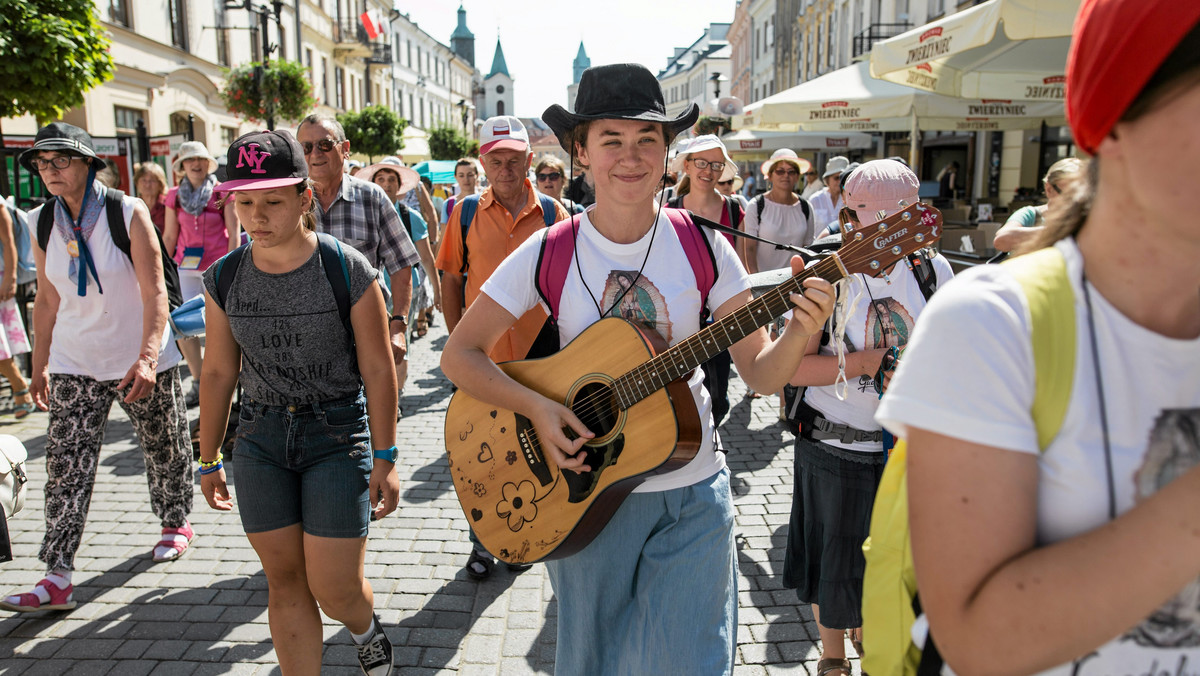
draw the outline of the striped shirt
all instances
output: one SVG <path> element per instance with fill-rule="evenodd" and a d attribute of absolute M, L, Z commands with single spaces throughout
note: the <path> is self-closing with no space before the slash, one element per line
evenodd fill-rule
<path fill-rule="evenodd" d="M 419 261 L 418 254 L 396 210 L 380 186 L 344 174 L 339 193 L 327 211 L 318 203 L 318 231 L 326 233 L 361 252 L 372 266 L 386 271 L 389 276 L 406 267 L 411 267 Z"/>

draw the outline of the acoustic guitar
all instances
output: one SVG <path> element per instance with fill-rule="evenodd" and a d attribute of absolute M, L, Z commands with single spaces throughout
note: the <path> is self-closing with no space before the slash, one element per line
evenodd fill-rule
<path fill-rule="evenodd" d="M 853 273 L 879 274 L 911 252 L 932 245 L 941 237 L 941 212 L 918 203 L 873 226 L 852 231 L 842 248 L 667 350 L 659 334 L 619 318 L 602 318 L 551 357 L 502 363 L 498 366 L 516 381 L 553 400 L 565 403 L 595 435 L 579 452 L 586 456 L 587 472 L 562 471 L 544 454 L 535 428 L 524 415 L 477 399 L 459 388 L 451 400 L 446 414 L 445 437 L 452 483 L 468 521 L 487 550 L 506 562 L 519 564 L 564 557 L 581 550 L 598 534 L 629 492 L 650 476 L 679 468 L 692 460 L 700 447 L 703 428 L 686 379 L 696 367 L 792 308 L 788 295 L 801 291 L 802 280 L 816 275 L 833 283 Z"/>

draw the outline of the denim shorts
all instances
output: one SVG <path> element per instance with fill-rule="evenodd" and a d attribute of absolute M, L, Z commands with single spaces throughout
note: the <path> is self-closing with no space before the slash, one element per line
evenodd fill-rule
<path fill-rule="evenodd" d="M 373 467 L 365 399 L 360 395 L 323 403 L 291 406 L 270 406 L 247 400 L 242 402 L 234 451 L 236 497 L 245 533 L 255 533 L 270 531 L 300 523 L 307 534 L 333 538 L 359 538 L 367 536 L 369 519 L 369 478 Z"/>

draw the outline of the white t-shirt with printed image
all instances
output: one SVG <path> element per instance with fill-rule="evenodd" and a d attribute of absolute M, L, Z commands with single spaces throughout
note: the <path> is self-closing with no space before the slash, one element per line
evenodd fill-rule
<path fill-rule="evenodd" d="M 578 218 L 578 234 L 575 246 L 579 269 L 573 260 L 564 284 L 558 320 L 560 343 L 563 347 L 600 318 L 593 297 L 609 316 L 623 316 L 655 329 L 671 346 L 699 331 L 700 295 L 692 267 L 666 214 L 660 214 L 657 225 L 635 243 L 617 244 L 602 236 L 590 221 L 591 207 Z M 517 318 L 541 302 L 535 283 L 537 261 L 546 229 L 528 238 L 516 251 L 509 255 L 482 287 L 482 291 Z M 703 371 L 697 368 L 688 382 L 703 426 L 702 444 L 695 458 L 682 468 L 646 479 L 634 492 L 657 492 L 688 486 L 712 476 L 725 466 L 724 455 L 716 451 L 710 396 L 703 384 Z M 717 277 L 708 297 L 709 308 L 715 308 L 749 288 L 748 277 L 728 240 L 704 229 L 716 260 Z M 635 289 L 626 294 L 616 309 L 609 312 L 622 290 L 637 277 Z"/>
<path fill-rule="evenodd" d="M 1034 393 L 1034 372 L 1028 307 L 1019 284 L 1002 265 L 977 266 L 939 292 L 926 311 L 877 414 L 877 420 L 901 436 L 912 426 L 974 443 L 1040 456 L 1036 542 L 1043 545 L 1077 536 L 1104 524 L 1109 518 L 1109 494 L 1097 384 L 1081 278 L 1082 258 L 1072 239 L 1055 245 L 1064 253 L 1076 296 L 1076 357 L 1071 399 L 1059 434 L 1040 455 L 1031 410 Z M 1113 464 L 1117 514 L 1124 512 L 1200 462 L 1200 339 L 1182 340 L 1168 338 L 1137 325 L 1112 306 L 1095 288 L 1090 288 Z M 1200 664 L 1200 580 L 1196 580 L 1142 623 L 1087 656 L 1045 672 L 1049 674 L 1161 674 L 1194 673 Z"/>
<path fill-rule="evenodd" d="M 908 270 L 906 259 L 896 264 L 886 278 L 857 274 L 851 275 L 844 291 L 849 303 L 845 336 L 856 351 L 871 350 L 894 346 L 903 349 L 908 343 L 917 318 L 927 305 L 914 274 Z M 807 387 L 803 399 L 830 421 L 864 431 L 880 430 L 880 426 L 875 421 L 875 413 L 880 401 L 871 374 L 850 380 L 847 384 L 845 400 L 839 399 L 835 385 Z M 848 443 L 822 439 L 822 443 L 858 452 L 883 452 L 882 442 L 865 441 Z M 939 254 L 930 259 L 940 289 L 953 278 L 954 274 L 947 260 Z M 829 344 L 820 346 L 818 353 L 822 355 L 835 355 L 832 336 Z"/>

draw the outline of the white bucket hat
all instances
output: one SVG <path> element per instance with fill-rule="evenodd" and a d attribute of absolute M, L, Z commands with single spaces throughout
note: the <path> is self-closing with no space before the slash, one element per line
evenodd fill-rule
<path fill-rule="evenodd" d="M 194 141 L 190 141 L 182 144 L 180 147 L 179 153 L 172 166 L 175 173 L 179 174 L 183 172 L 182 164 L 185 160 L 197 157 L 207 159 L 209 163 L 208 174 L 214 173 L 218 167 L 218 162 L 209 152 L 206 146 L 202 143 Z"/>
<path fill-rule="evenodd" d="M 682 175 L 684 171 L 684 166 L 688 155 L 707 150 L 719 148 L 722 152 L 725 165 L 721 174 L 717 181 L 722 182 L 730 180 L 737 176 L 737 168 L 730 156 L 725 145 L 716 135 L 706 134 L 687 140 L 682 141 L 678 144 L 676 154 L 668 168 Z"/>
<path fill-rule="evenodd" d="M 808 160 L 799 157 L 794 150 L 787 148 L 782 148 L 773 152 L 770 158 L 760 166 L 760 170 L 763 176 L 767 177 L 773 169 L 776 164 L 780 162 L 786 162 L 793 165 L 802 177 L 812 166 Z"/>

